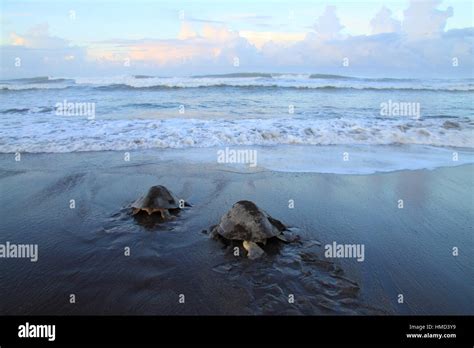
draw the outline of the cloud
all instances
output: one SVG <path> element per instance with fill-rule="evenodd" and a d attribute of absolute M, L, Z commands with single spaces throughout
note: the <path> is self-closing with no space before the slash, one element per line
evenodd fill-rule
<path fill-rule="evenodd" d="M 389 33 L 367 36 L 351 36 L 341 40 L 334 40 L 322 41 L 314 35 L 309 35 L 302 41 L 288 47 L 282 47 L 277 45 L 263 46 L 262 51 L 266 57 L 287 70 L 292 67 L 305 71 L 334 73 L 346 75 L 362 76 L 367 75 L 390 76 L 458 76 L 473 77 L 474 65 L 474 28 L 459 30 L 455 35 L 449 31 L 437 37 L 420 38 L 416 40 L 409 39 L 402 33 Z M 453 58 L 457 58 L 460 66 L 454 67 L 452 62 Z M 342 62 L 347 57 L 350 66 L 343 67 Z"/>
<path fill-rule="evenodd" d="M 325 11 L 318 19 L 314 25 L 314 29 L 316 33 L 318 38 L 325 40 L 328 40 L 340 38 L 341 35 L 340 32 L 343 28 L 343 27 L 340 23 L 339 19 L 336 14 L 336 6 L 326 6 Z"/>
<path fill-rule="evenodd" d="M 181 66 L 192 69 L 206 67 L 221 68 L 229 68 L 233 66 L 234 58 L 238 57 L 241 62 L 257 61 L 258 56 L 256 47 L 240 36 L 238 32 L 230 30 L 224 26 L 208 24 L 203 25 L 200 31 L 195 31 L 189 22 L 182 22 L 180 31 L 177 39 L 165 40 L 110 40 L 101 43 L 89 52 L 89 58 L 103 61 L 107 60 L 120 66 L 127 58 L 134 67 L 177 68 Z M 105 56 L 103 52 L 109 51 L 114 47 L 114 54 Z M 108 49 L 104 51 L 104 45 L 108 45 Z"/>
<path fill-rule="evenodd" d="M 216 20 L 205 19 L 193 17 L 190 17 L 186 18 L 186 21 L 191 22 L 203 23 L 216 24 L 225 24 L 225 22 L 224 21 Z"/>
<path fill-rule="evenodd" d="M 453 15 L 453 7 L 449 7 L 444 11 L 437 9 L 442 0 L 411 0 L 408 9 L 404 11 L 403 31 L 412 38 L 430 37 L 439 36 L 443 32 L 446 25 L 447 19 Z"/>
<path fill-rule="evenodd" d="M 32 75 L 88 75 L 140 73 L 151 74 L 193 74 L 243 71 L 322 72 L 351 75 L 410 76 L 420 75 L 439 76 L 472 76 L 474 69 L 474 28 L 444 31 L 446 22 L 452 13 L 452 9 L 438 10 L 439 1 L 432 0 L 420 2 L 411 0 L 402 23 L 392 17 L 392 12 L 383 6 L 371 21 L 372 35 L 351 36 L 342 34 L 343 26 L 337 16 L 335 7 L 328 6 L 317 20 L 312 31 L 299 33 L 245 30 L 237 31 L 218 23 L 201 23 L 182 21 L 179 33 L 175 39 L 113 39 L 94 43 L 85 48 L 71 45 L 67 40 L 51 36 L 47 25 L 35 26 L 24 34 L 11 33 L 9 46 L 2 46 L 2 62 L 0 66 L 2 74 L 28 73 Z M 16 57 L 22 57 L 24 62 L 20 71 L 12 65 Z M 239 59 L 240 64 L 238 68 L 233 65 L 235 57 Z M 347 57 L 350 66 L 343 67 L 342 62 Z M 453 68 L 452 61 L 455 57 L 460 65 Z M 130 63 L 130 68 L 124 69 L 124 63 L 127 59 Z"/>
<path fill-rule="evenodd" d="M 183 40 L 189 39 L 193 38 L 197 36 L 197 34 L 193 29 L 190 23 L 184 22 L 183 22 L 181 26 L 181 27 L 180 31 L 178 35 L 178 39 Z"/>
<path fill-rule="evenodd" d="M 392 11 L 387 8 L 384 5 L 370 22 L 372 35 L 375 35 L 385 33 L 397 33 L 401 31 L 401 22 L 393 18 L 392 17 Z"/>
<path fill-rule="evenodd" d="M 49 27 L 47 23 L 43 23 L 35 26 L 28 30 L 25 35 L 20 35 L 15 33 L 11 33 L 10 37 L 12 45 L 25 47 L 32 48 L 55 49 L 60 49 L 68 46 L 68 41 L 57 37 L 53 37 L 49 35 Z"/>
<path fill-rule="evenodd" d="M 215 26 L 207 24 L 203 26 L 201 36 L 205 39 L 211 42 L 220 43 L 227 43 L 239 39 L 238 33 L 227 29 L 225 26 Z"/>
<path fill-rule="evenodd" d="M 14 32 L 10 34 L 10 44 L 2 46 L 1 51 L 1 60 L 0 71 L 1 75 L 22 76 L 55 75 L 64 74 L 72 70 L 80 71 L 83 68 L 86 61 L 87 51 L 83 48 L 76 46 L 72 46 L 67 40 L 49 35 L 49 24 L 40 24 L 31 28 L 23 35 Z M 16 62 L 20 62 L 19 66 L 15 65 Z"/>
<path fill-rule="evenodd" d="M 260 50 L 265 44 L 272 42 L 281 45 L 285 45 L 287 46 L 293 43 L 304 40 L 306 33 L 278 32 L 273 32 L 269 31 L 265 32 L 247 31 L 239 31 L 239 35 Z"/>

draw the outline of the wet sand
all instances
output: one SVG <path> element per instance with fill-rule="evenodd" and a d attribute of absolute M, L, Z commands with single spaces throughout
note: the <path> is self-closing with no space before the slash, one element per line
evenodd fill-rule
<path fill-rule="evenodd" d="M 473 165 L 445 168 L 364 175 L 349 175 L 306 173 L 284 173 L 258 169 L 242 172 L 221 166 L 160 158 L 155 152 L 132 153 L 132 162 L 124 162 L 122 152 L 51 154 L 24 154 L 20 162 L 14 162 L 14 155 L 0 155 L 0 243 L 38 243 L 39 259 L 35 264 L 25 259 L 0 259 L 0 314 L 136 314 L 159 315 L 350 314 L 468 314 L 474 312 L 474 270 L 472 256 L 474 245 L 472 226 L 474 208 Z M 232 247 L 210 239 L 204 230 L 217 223 L 233 203 L 242 199 L 251 200 L 274 217 L 299 230 L 302 243 L 284 244 L 274 242 L 267 244 L 265 257 L 257 261 L 248 260 L 242 247 L 240 257 L 233 256 Z M 193 205 L 172 221 L 159 224 L 147 218 L 136 220 L 130 216 L 128 206 L 151 186 L 157 184 L 164 185 Z M 339 243 L 361 243 L 365 245 L 365 260 L 324 258 L 324 244 Z M 459 257 L 452 256 L 452 247 L 459 247 Z M 69 303 L 69 294 L 76 294 L 76 304 Z M 404 209 L 397 209 L 398 199 L 404 199 Z M 404 294 L 404 304 L 397 303 L 398 294 Z M 296 203 L 294 209 L 287 208 L 290 198 Z M 75 199 L 76 209 L 70 209 L 70 199 Z M 125 247 L 130 247 L 131 256 L 124 256 Z M 184 295 L 185 303 L 180 303 L 180 293 Z M 290 294 L 296 301 L 289 304 Z"/>

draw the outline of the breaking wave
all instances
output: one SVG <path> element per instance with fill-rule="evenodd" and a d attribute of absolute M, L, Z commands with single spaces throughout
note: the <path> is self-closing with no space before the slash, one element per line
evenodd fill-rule
<path fill-rule="evenodd" d="M 26 79 L 6 80 L 0 82 L 0 92 L 15 91 L 72 88 L 91 88 L 96 90 L 113 91 L 142 89 L 147 90 L 153 90 L 185 88 L 226 88 L 230 87 L 241 88 L 282 88 L 328 90 L 379 90 L 436 91 L 467 92 L 474 91 L 474 84 L 471 79 L 457 80 L 427 80 L 384 78 L 362 78 L 337 75 L 315 74 L 278 74 L 256 73 L 237 73 L 221 75 L 206 75 L 186 77 L 156 77 L 145 75 L 126 76 L 99 78 L 77 78 L 73 79 L 38 77 Z"/>
<path fill-rule="evenodd" d="M 406 120 L 377 118 L 371 119 L 338 119 L 334 120 L 294 119 L 268 119 L 212 120 L 190 119 L 140 120 L 97 120 L 93 121 L 71 118 L 66 119 L 59 118 L 46 122 L 39 122 L 32 125 L 29 120 L 24 120 L 24 125 L 18 125 L 18 121 L 10 126 L 6 125 L 0 129 L 0 153 L 25 152 L 65 152 L 144 149 L 159 148 L 179 148 L 252 145 L 265 146 L 297 144 L 298 145 L 339 145 L 362 144 L 371 145 L 408 144 L 474 148 L 474 122 L 467 118 L 459 118 L 455 122 L 441 119 Z"/>

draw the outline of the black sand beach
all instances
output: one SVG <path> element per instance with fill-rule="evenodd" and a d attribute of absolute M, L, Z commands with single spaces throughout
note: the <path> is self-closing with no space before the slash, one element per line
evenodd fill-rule
<path fill-rule="evenodd" d="M 471 314 L 474 309 L 474 270 L 472 256 L 474 245 L 472 226 L 473 208 L 473 165 L 444 168 L 363 175 L 348 175 L 276 172 L 258 169 L 242 172 L 220 166 L 161 159 L 158 153 L 151 151 L 132 153 L 133 161 L 123 162 L 123 152 L 51 154 L 23 154 L 21 162 L 15 162 L 13 154 L 0 154 L 1 243 L 38 243 L 39 253 L 37 262 L 21 259 L 5 259 L 0 264 L 0 312 L 4 314 L 148 314 L 206 315 L 303 314 Z M 273 216 L 300 230 L 301 243 L 286 244 L 270 243 L 264 258 L 257 261 L 248 260 L 242 247 L 240 257 L 233 256 L 231 247 L 210 239 L 204 230 L 215 224 L 233 203 L 242 199 L 252 200 Z M 177 219 L 159 225 L 148 219 L 135 220 L 129 214 L 128 206 L 152 185 L 165 184 L 179 197 L 191 202 L 192 207 L 182 211 Z M 324 257 L 324 244 L 339 243 L 361 243 L 365 245 L 365 258 L 363 262 L 352 259 L 328 259 Z M 398 294 L 404 294 L 404 304 L 397 303 Z M 398 209 L 398 199 L 404 199 L 404 209 Z M 290 198 L 296 203 L 294 209 L 287 208 Z M 70 294 L 76 295 L 76 304 L 69 303 Z M 459 256 L 453 256 L 452 247 L 459 247 Z M 70 209 L 70 199 L 75 199 L 76 209 Z M 130 247 L 130 256 L 123 255 L 126 247 Z M 178 302 L 182 293 L 186 303 Z M 294 296 L 294 304 L 288 301 L 290 295 Z"/>

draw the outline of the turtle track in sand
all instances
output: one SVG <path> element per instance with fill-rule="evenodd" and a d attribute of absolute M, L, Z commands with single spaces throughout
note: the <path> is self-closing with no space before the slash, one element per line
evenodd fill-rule
<path fill-rule="evenodd" d="M 256 262 L 242 257 L 234 257 L 229 250 L 222 250 L 227 259 L 234 258 L 233 260 L 213 266 L 213 271 L 219 273 L 238 288 L 246 292 L 246 298 L 252 299 L 245 305 L 254 315 L 333 315 L 344 314 L 348 315 L 367 314 L 387 314 L 383 310 L 371 306 L 363 302 L 360 298 L 360 287 L 356 282 L 346 277 L 342 268 L 332 262 L 325 260 L 316 246 L 308 242 L 291 244 L 269 243 L 269 254 Z M 294 295 L 294 303 L 289 303 L 289 295 Z M 226 249 L 232 249 L 235 243 L 231 243 Z"/>

